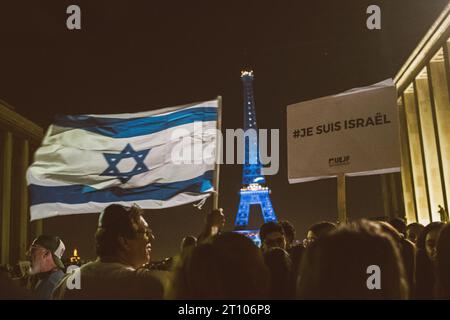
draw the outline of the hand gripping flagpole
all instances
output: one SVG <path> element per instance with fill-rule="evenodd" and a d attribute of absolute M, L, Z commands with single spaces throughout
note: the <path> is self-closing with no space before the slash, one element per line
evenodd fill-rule
<path fill-rule="evenodd" d="M 218 209 L 219 199 L 219 182 L 220 166 L 220 162 L 222 158 L 222 138 L 218 135 L 221 131 L 222 121 L 222 96 L 217 96 L 218 105 L 217 128 L 216 147 L 216 151 L 215 155 L 216 157 L 215 168 L 213 178 L 213 189 L 214 187 L 213 196 L 213 209 Z"/>

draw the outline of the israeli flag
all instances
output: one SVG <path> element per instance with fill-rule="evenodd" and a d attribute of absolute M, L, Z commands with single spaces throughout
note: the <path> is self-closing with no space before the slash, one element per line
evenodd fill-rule
<path fill-rule="evenodd" d="M 49 128 L 40 147 L 36 152 L 34 162 L 28 169 L 27 176 L 31 205 L 31 220 L 61 215 L 99 212 L 111 203 L 126 205 L 136 204 L 145 209 L 167 208 L 197 201 L 208 197 L 213 190 L 212 181 L 215 162 L 217 132 L 218 100 L 133 114 L 58 116 Z"/>

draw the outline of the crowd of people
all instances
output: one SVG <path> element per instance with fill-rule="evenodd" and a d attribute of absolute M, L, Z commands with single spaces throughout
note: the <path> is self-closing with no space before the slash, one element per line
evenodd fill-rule
<path fill-rule="evenodd" d="M 45 299 L 284 299 L 450 299 L 450 224 L 433 222 L 426 226 L 416 223 L 406 225 L 405 221 L 399 218 L 383 221 L 362 220 L 338 224 L 323 221 L 310 226 L 303 241 L 297 241 L 295 228 L 288 221 L 268 222 L 262 225 L 259 231 L 261 243 L 260 247 L 247 237 L 237 232 L 222 232 L 225 222 L 222 210 L 214 210 L 208 214 L 204 228 L 198 236 L 186 236 L 182 241 L 179 254 L 160 263 L 151 263 L 151 247 L 154 236 L 139 207 L 133 206 L 110 205 L 101 213 L 95 235 L 97 259 L 67 273 L 61 260 L 64 245 L 60 237 L 44 235 L 34 240 L 30 248 L 31 275 L 25 280 L 14 281 L 5 273 L 0 273 L 1 286 L 8 289 L 2 291 L 0 298 Z M 79 285 L 73 285 L 74 277 L 78 277 Z"/>

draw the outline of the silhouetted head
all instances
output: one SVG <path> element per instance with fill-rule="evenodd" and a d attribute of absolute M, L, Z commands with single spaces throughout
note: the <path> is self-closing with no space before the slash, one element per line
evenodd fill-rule
<path fill-rule="evenodd" d="M 399 299 L 407 297 L 407 287 L 403 265 L 397 248 L 391 236 L 384 232 L 378 224 L 366 221 L 361 221 L 341 226 L 335 231 L 316 240 L 306 251 L 301 267 L 298 290 L 298 297 L 305 299 Z"/>
<path fill-rule="evenodd" d="M 283 229 L 285 235 L 286 243 L 286 248 L 290 248 L 292 245 L 295 238 L 296 232 L 294 226 L 289 221 L 285 220 L 281 221 L 280 222 L 280 223 Z"/>
<path fill-rule="evenodd" d="M 413 288 L 412 287 L 414 280 L 415 256 L 416 252 L 415 246 L 412 242 L 408 240 L 395 228 L 389 223 L 382 221 L 377 222 L 383 231 L 391 236 L 395 243 L 401 255 L 409 288 Z"/>
<path fill-rule="evenodd" d="M 403 235 L 390 223 L 383 221 L 377 221 L 376 223 L 381 227 L 382 231 L 383 231 L 390 235 L 392 238 L 396 243 L 396 244 L 400 244 L 400 242 L 403 237 Z"/>
<path fill-rule="evenodd" d="M 181 258 L 175 269 L 174 278 L 169 298 L 178 299 L 263 299 L 268 298 L 269 274 L 260 251 L 251 240 L 244 236 L 236 233 L 227 232 L 214 237 L 211 242 L 200 244 Z"/>
<path fill-rule="evenodd" d="M 286 249 L 286 240 L 283 227 L 280 223 L 276 222 L 267 222 L 262 225 L 259 233 L 261 241 L 261 248 L 263 252 L 264 252 L 272 248 L 278 247 L 279 248 Z"/>
<path fill-rule="evenodd" d="M 336 225 L 333 223 L 325 221 L 323 221 L 313 225 L 309 228 L 307 232 L 306 237 L 303 242 L 303 246 L 307 247 L 313 242 L 318 239 L 328 234 L 336 229 Z"/>
<path fill-rule="evenodd" d="M 432 222 L 426 226 L 421 234 L 418 239 L 416 244 L 419 250 L 425 253 L 427 258 L 433 263 L 435 262 L 436 254 L 436 249 L 439 233 L 445 224 L 441 222 Z"/>
<path fill-rule="evenodd" d="M 423 231 L 424 230 L 424 226 L 422 224 L 418 223 L 412 223 L 408 225 L 406 229 L 406 238 L 414 243 L 417 243 L 419 237 Z"/>
<path fill-rule="evenodd" d="M 389 222 L 398 232 L 404 236 L 406 235 L 406 223 L 404 219 L 397 217 L 389 220 Z"/>

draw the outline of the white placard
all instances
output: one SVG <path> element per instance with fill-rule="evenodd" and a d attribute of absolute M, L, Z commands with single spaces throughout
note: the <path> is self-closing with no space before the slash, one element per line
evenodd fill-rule
<path fill-rule="evenodd" d="M 334 177 L 342 173 L 348 176 L 368 175 L 400 171 L 400 151 L 396 87 L 390 79 L 368 87 L 353 89 L 340 94 L 294 104 L 287 106 L 288 178 L 290 183 L 296 183 Z"/>

